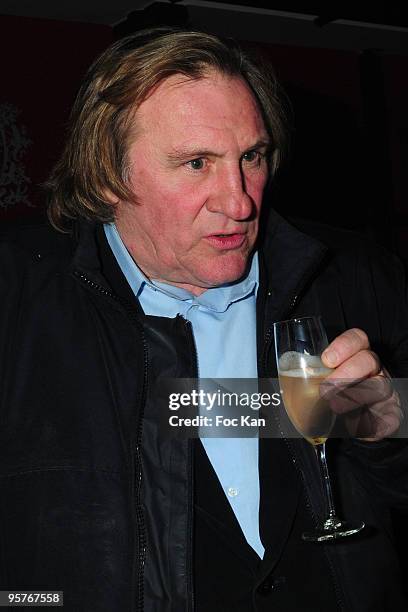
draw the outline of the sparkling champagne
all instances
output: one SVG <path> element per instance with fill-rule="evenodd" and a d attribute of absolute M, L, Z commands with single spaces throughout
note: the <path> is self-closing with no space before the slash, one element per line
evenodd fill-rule
<path fill-rule="evenodd" d="M 324 542 L 350 536 L 360 532 L 365 526 L 364 521 L 343 521 L 338 518 L 335 508 L 326 458 L 325 443 L 334 425 L 335 417 L 327 400 L 321 396 L 322 383 L 332 371 L 323 365 L 321 357 L 329 342 L 320 317 L 308 316 L 274 323 L 276 359 L 283 401 L 288 417 L 298 432 L 314 447 L 319 464 L 327 505 L 327 516 L 316 529 L 302 533 L 302 539 L 309 542 Z"/>
<path fill-rule="evenodd" d="M 280 371 L 279 378 L 284 405 L 287 413 L 296 430 L 313 445 L 318 445 L 325 442 L 334 424 L 335 416 L 327 401 L 320 396 L 320 385 L 331 370 L 325 367 L 320 363 L 319 367 L 311 367 L 291 369 Z"/>

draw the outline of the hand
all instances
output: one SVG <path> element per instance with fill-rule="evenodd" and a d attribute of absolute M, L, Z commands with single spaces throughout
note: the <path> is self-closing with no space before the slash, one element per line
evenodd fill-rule
<path fill-rule="evenodd" d="M 331 409 L 339 415 L 344 415 L 345 423 L 350 435 L 369 441 L 376 441 L 389 436 L 397 431 L 402 421 L 402 414 L 399 395 L 393 388 L 389 374 L 381 365 L 378 357 L 370 348 L 368 337 L 363 330 L 355 328 L 346 331 L 336 338 L 322 354 L 323 365 L 334 369 L 321 386 L 321 394 L 329 400 Z"/>

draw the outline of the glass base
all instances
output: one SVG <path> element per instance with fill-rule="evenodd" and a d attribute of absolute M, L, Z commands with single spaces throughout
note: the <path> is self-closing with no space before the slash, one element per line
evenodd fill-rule
<path fill-rule="evenodd" d="M 365 522 L 356 522 L 342 521 L 335 516 L 328 518 L 324 523 L 322 529 L 311 532 L 306 532 L 302 534 L 302 540 L 309 542 L 324 542 L 354 535 L 361 531 L 365 526 Z"/>

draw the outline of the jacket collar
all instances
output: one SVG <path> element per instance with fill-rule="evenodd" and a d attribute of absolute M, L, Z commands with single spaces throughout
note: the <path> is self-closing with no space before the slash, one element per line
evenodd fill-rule
<path fill-rule="evenodd" d="M 91 280 L 109 290 L 113 290 L 103 272 L 103 263 L 101 255 L 101 241 L 98 239 L 102 229 L 103 234 L 103 225 L 91 222 L 84 219 L 79 219 L 74 223 L 73 230 L 73 239 L 75 243 L 74 251 L 71 263 L 71 270 L 85 275 Z"/>
<path fill-rule="evenodd" d="M 260 255 L 261 285 L 264 289 L 263 299 L 267 302 L 266 329 L 274 322 L 288 316 L 292 301 L 298 297 L 323 260 L 327 250 L 323 244 L 310 236 L 303 233 L 290 224 L 272 209 L 270 212 L 268 221 L 264 226 L 264 230 L 260 237 Z"/>
<path fill-rule="evenodd" d="M 277 212 L 271 209 L 268 218 L 262 226 L 263 230 L 260 235 L 258 248 L 259 256 L 260 284 L 257 299 L 257 336 L 259 371 L 260 376 L 268 375 L 263 371 L 261 362 L 265 346 L 265 340 L 271 333 L 273 322 L 289 318 L 294 303 L 323 261 L 327 251 L 324 245 L 310 236 L 301 232 L 282 218 Z"/>
<path fill-rule="evenodd" d="M 264 300 L 266 295 L 270 297 L 269 304 L 270 316 L 275 316 L 284 312 L 289 300 L 299 292 L 307 279 L 322 259 L 326 251 L 326 247 L 315 239 L 301 232 L 287 222 L 271 208 L 262 226 L 263 230 L 260 234 L 257 247 L 260 254 L 260 275 L 261 285 L 263 289 L 260 301 Z M 113 290 L 111 273 L 123 275 L 118 265 L 110 266 L 109 275 L 106 268 L 109 259 L 115 259 L 111 253 L 104 233 L 102 224 L 97 224 L 81 219 L 74 225 L 74 232 L 75 248 L 72 260 L 72 268 L 86 275 L 93 281 L 108 289 Z M 128 291 L 123 296 L 124 288 L 122 283 L 116 289 L 120 289 L 121 297 L 129 297 Z"/>

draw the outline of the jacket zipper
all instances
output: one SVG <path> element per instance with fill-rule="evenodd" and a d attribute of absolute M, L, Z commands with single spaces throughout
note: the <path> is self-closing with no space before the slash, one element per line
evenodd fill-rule
<path fill-rule="evenodd" d="M 137 594 L 137 612 L 143 612 L 144 608 L 144 572 L 146 557 L 146 529 L 144 513 L 141 503 L 141 492 L 143 481 L 141 454 L 141 445 L 143 429 L 143 420 L 146 397 L 148 378 L 148 369 L 147 365 L 148 361 L 147 349 L 147 345 L 143 332 L 142 334 L 144 361 L 143 386 L 141 401 L 141 406 L 138 424 L 136 451 L 136 458 L 138 467 L 136 489 L 136 517 L 138 528 L 138 548 L 139 556 Z"/>
<path fill-rule="evenodd" d="M 290 315 L 298 301 L 302 293 L 305 289 L 309 281 L 317 270 L 322 260 L 321 256 L 318 260 L 313 263 L 311 268 L 298 284 L 295 292 L 289 302 L 289 307 L 282 315 L 282 320 L 287 319 Z M 273 330 L 273 326 L 269 326 L 265 335 L 264 348 L 261 360 L 261 364 L 264 372 L 267 372 L 267 368 L 266 359 L 269 352 L 269 345 Z M 268 296 L 271 294 L 268 291 Z"/>
<path fill-rule="evenodd" d="M 265 335 L 264 346 L 262 354 L 261 365 L 262 363 L 263 372 L 266 373 L 267 371 L 267 357 L 269 353 L 271 339 L 273 334 L 273 326 L 268 328 L 268 329 Z M 290 305 L 286 313 L 285 313 L 284 317 L 288 317 L 294 308 L 299 298 L 299 294 L 295 294 L 291 300 Z"/>
<path fill-rule="evenodd" d="M 141 457 L 141 442 L 143 430 L 143 414 L 145 405 L 148 379 L 148 360 L 147 345 L 143 329 L 135 314 L 132 305 L 111 291 L 89 279 L 87 276 L 75 269 L 72 274 L 84 284 L 91 289 L 121 304 L 124 308 L 128 317 L 140 328 L 143 346 L 144 363 L 143 382 L 140 416 L 138 422 L 135 452 L 136 450 L 136 461 L 138 468 L 137 473 L 134 477 L 135 481 L 136 498 L 135 503 L 138 540 L 138 548 L 139 554 L 138 558 L 137 603 L 136 612 L 143 612 L 144 606 L 144 572 L 146 557 L 146 529 L 144 515 L 141 503 L 141 492 L 143 480 Z"/>
<path fill-rule="evenodd" d="M 187 520 L 187 528 L 189 543 L 187 570 L 187 578 L 188 608 L 188 612 L 194 612 L 195 606 L 194 591 L 193 568 L 193 519 L 194 497 L 194 479 L 193 456 L 193 439 L 188 439 L 188 464 L 187 468 L 188 476 L 188 483 L 190 483 L 189 502 Z M 186 335 L 189 343 L 189 347 L 193 358 L 193 367 L 198 380 L 199 378 L 199 367 L 197 350 L 194 338 L 191 321 L 185 320 Z"/>

